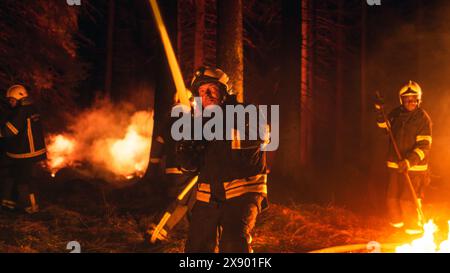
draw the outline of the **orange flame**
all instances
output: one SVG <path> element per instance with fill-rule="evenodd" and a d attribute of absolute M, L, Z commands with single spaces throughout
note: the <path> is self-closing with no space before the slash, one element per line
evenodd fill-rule
<path fill-rule="evenodd" d="M 76 126 L 76 133 L 68 134 L 52 135 L 47 138 L 48 154 L 48 159 L 47 166 L 53 178 L 59 170 L 65 167 L 74 167 L 74 162 L 89 162 L 97 171 L 94 173 L 111 173 L 122 178 L 131 179 L 137 176 L 142 177 L 146 171 L 149 160 L 152 127 L 151 112 L 145 111 L 134 112 L 130 119 L 127 126 L 121 125 L 110 119 L 105 119 L 104 125 L 96 123 L 87 129 L 82 120 Z M 96 116 L 105 117 L 105 113 L 91 113 L 91 117 Z"/>
<path fill-rule="evenodd" d="M 52 177 L 55 177 L 57 171 L 63 168 L 72 164 L 73 163 L 70 159 L 73 152 L 75 148 L 75 141 L 63 135 L 52 135 L 48 137 L 48 142 L 47 146 L 48 154 L 47 152 L 48 157 L 47 166 L 51 173 Z"/>
<path fill-rule="evenodd" d="M 133 117 L 132 122 L 127 129 L 127 132 L 124 138 L 120 139 L 116 139 L 109 142 L 108 149 L 111 156 L 105 162 L 109 169 L 116 174 L 121 175 L 130 180 L 134 176 L 142 177 L 146 170 L 149 160 L 149 155 L 151 142 L 150 131 L 142 130 L 138 130 L 144 128 L 139 126 L 147 120 L 148 123 L 148 115 L 144 112 L 138 112 Z"/>
<path fill-rule="evenodd" d="M 444 241 L 438 246 L 435 241 L 434 234 L 438 231 L 438 227 L 434 224 L 433 220 L 429 220 L 424 226 L 424 233 L 422 237 L 413 241 L 409 244 L 405 244 L 400 246 L 396 248 L 396 253 L 439 253 L 437 252 L 444 253 L 450 253 L 450 232 L 448 235 L 448 239 Z M 449 227 L 450 230 L 450 221 L 448 221 Z"/>

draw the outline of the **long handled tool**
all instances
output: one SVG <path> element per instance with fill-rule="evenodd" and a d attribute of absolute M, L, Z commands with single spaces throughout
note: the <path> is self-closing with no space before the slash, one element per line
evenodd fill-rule
<path fill-rule="evenodd" d="M 182 104 L 190 107 L 190 103 L 187 90 L 184 82 L 183 77 L 166 28 L 158 5 L 157 0 L 149 0 L 154 19 L 157 26 L 164 49 L 175 85 L 176 89 L 176 100 Z M 167 237 L 167 232 L 164 228 L 166 224 L 168 224 L 169 220 L 176 223 L 180 217 L 184 215 L 187 210 L 187 206 L 181 206 L 178 203 L 173 211 L 166 211 L 166 212 L 158 223 L 151 232 L 151 236 L 150 241 L 153 243 L 160 239 Z M 194 186 L 198 180 L 198 176 L 194 176 L 189 182 L 179 195 L 175 202 L 181 202 L 185 196 Z"/>
<path fill-rule="evenodd" d="M 173 210 L 169 210 L 165 212 L 165 213 L 157 225 L 149 230 L 149 235 L 151 235 L 150 240 L 151 243 L 155 243 L 158 240 L 163 240 L 167 237 L 167 232 L 169 231 L 164 228 L 166 224 L 168 224 L 170 218 L 172 222 L 176 223 L 183 217 L 188 210 L 188 205 L 180 205 L 179 202 L 181 202 L 197 182 L 199 176 L 195 176 L 187 183 L 185 188 L 181 192 L 178 196 Z"/>
<path fill-rule="evenodd" d="M 421 205 L 417 197 L 417 195 L 412 183 L 411 179 L 408 173 L 408 170 L 406 170 L 403 173 L 404 176 L 413 198 L 419 216 L 419 220 L 422 226 L 424 225 L 425 219 L 421 206 Z M 386 128 L 388 132 L 390 138 L 396 154 L 398 158 L 399 162 L 403 160 L 403 158 L 401 154 L 391 128 L 391 124 L 387 118 L 386 114 L 382 105 L 380 105 L 380 111 L 383 116 L 384 121 L 386 124 Z M 376 95 L 376 96 L 378 100 L 382 100 L 382 97 L 378 91 L 377 90 Z"/>
<path fill-rule="evenodd" d="M 175 84 L 176 90 L 176 95 L 178 101 L 186 106 L 190 106 L 190 104 L 187 91 L 184 83 L 182 74 L 167 31 L 159 8 L 158 4 L 156 0 L 149 0 L 152 12 L 154 16 L 155 21 L 158 28 L 161 39 L 166 55 L 172 76 Z"/>

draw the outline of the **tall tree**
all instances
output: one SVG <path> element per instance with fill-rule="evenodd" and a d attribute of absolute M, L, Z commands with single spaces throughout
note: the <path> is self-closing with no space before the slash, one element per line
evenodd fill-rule
<path fill-rule="evenodd" d="M 2 56 L 0 60 L 0 89 L 4 90 L 13 83 L 21 83 L 28 86 L 34 98 L 47 106 L 54 105 L 58 107 L 44 107 L 43 110 L 52 109 L 54 117 L 56 111 L 62 110 L 66 106 L 73 106 L 76 86 L 85 78 L 85 65 L 78 57 L 77 51 L 81 36 L 78 32 L 78 15 L 83 9 L 89 7 L 88 3 L 82 8 L 74 6 L 70 7 L 63 1 L 25 1 L 3 0 L 0 4 L 0 51 Z"/>
<path fill-rule="evenodd" d="M 179 62 L 185 81 L 188 87 L 194 70 L 200 66 L 205 65 L 216 66 L 216 29 L 217 23 L 216 4 L 216 0 L 178 0 L 177 27 L 177 54 Z"/>
<path fill-rule="evenodd" d="M 107 37 L 107 50 L 106 55 L 105 88 L 105 95 L 109 97 L 111 96 L 112 77 L 113 67 L 113 45 L 114 37 L 113 39 L 114 32 L 115 10 L 115 0 L 108 0 L 108 14 Z"/>
<path fill-rule="evenodd" d="M 229 76 L 234 90 L 237 94 L 237 99 L 242 102 L 244 97 L 243 82 L 244 63 L 243 58 L 243 33 L 242 0 L 217 0 L 218 25 L 217 40 L 217 65 L 225 71 Z"/>
<path fill-rule="evenodd" d="M 304 168 L 311 166 L 312 156 L 311 152 L 312 146 L 312 134 L 313 130 L 312 125 L 312 91 L 313 77 L 312 68 L 313 64 L 312 35 L 312 26 L 313 22 L 312 17 L 312 2 L 309 0 L 302 0 L 301 31 L 302 35 L 301 46 L 301 79 L 300 120 L 300 163 Z"/>
<path fill-rule="evenodd" d="M 195 0 L 195 6 L 196 10 L 195 17 L 194 50 L 194 68 L 199 67 L 204 64 L 205 60 L 204 51 L 205 26 L 206 5 L 205 0 Z"/>
<path fill-rule="evenodd" d="M 194 61 L 195 42 L 196 33 L 195 35 L 196 27 L 196 16 L 192 15 L 197 13 L 196 12 L 195 0 L 177 0 L 177 33 L 176 44 L 177 58 L 186 84 L 188 84 L 190 78 L 194 67 Z"/>
<path fill-rule="evenodd" d="M 367 7 L 366 3 L 362 2 L 361 13 L 361 21 L 360 25 L 361 31 L 360 57 L 360 104 L 361 112 L 360 121 L 361 149 L 365 146 L 367 139 L 366 125 L 367 123 L 367 113 L 368 109 L 367 104 L 368 95 L 367 97 L 366 77 L 367 55 L 366 51 L 367 41 Z"/>
<path fill-rule="evenodd" d="M 335 162 L 338 166 L 343 160 L 343 153 L 344 139 L 343 135 L 344 117 L 343 101 L 344 93 L 343 95 L 344 83 L 344 60 L 343 56 L 344 52 L 344 32 L 342 27 L 343 23 L 343 12 L 344 14 L 343 5 L 343 0 L 338 0 L 337 3 L 338 6 L 337 11 L 337 22 L 336 29 L 337 27 L 336 56 L 336 79 L 335 102 L 336 135 L 335 140 Z"/>
<path fill-rule="evenodd" d="M 299 108 L 301 100 L 301 51 L 300 47 L 301 43 L 301 1 L 282 0 L 282 46 L 280 55 L 281 73 L 282 77 L 278 91 L 276 95 L 277 102 L 280 106 L 280 144 L 279 148 L 276 152 L 273 164 L 272 178 L 278 182 L 273 184 L 274 193 L 279 193 L 281 198 L 285 198 L 285 194 L 291 194 L 297 190 L 301 190 L 303 185 L 300 184 L 301 176 L 300 154 L 301 150 L 300 143 L 300 113 Z"/>

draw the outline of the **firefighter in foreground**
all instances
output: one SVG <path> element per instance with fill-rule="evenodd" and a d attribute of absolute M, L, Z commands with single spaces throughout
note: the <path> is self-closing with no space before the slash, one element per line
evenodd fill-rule
<path fill-rule="evenodd" d="M 260 148 L 261 141 L 241 140 L 236 136 L 233 140 L 215 140 L 207 141 L 197 185 L 197 201 L 192 210 L 192 217 L 185 249 L 186 252 L 241 252 L 245 253 L 252 252 L 250 245 L 252 240 L 251 232 L 254 227 L 258 213 L 267 206 L 267 180 L 265 154 Z M 228 77 L 221 69 L 207 67 L 203 67 L 195 72 L 191 85 L 191 90 L 195 97 L 201 97 L 203 107 L 210 105 L 219 105 L 225 112 L 225 105 L 237 105 L 236 98 L 233 94 Z"/>
<path fill-rule="evenodd" d="M 420 107 L 422 99 L 422 91 L 420 86 L 416 82 L 410 81 L 399 90 L 399 97 L 401 105 L 390 112 L 388 118 L 388 125 L 380 113 L 378 113 L 377 123 L 380 128 L 388 128 L 389 124 L 403 159 L 399 162 L 392 143 L 390 144 L 387 165 L 389 172 L 389 182 L 386 199 L 390 220 L 390 224 L 395 228 L 404 228 L 406 233 L 411 234 L 416 234 L 422 232 L 420 225 L 420 221 L 425 219 L 420 219 L 418 214 L 405 178 L 404 173 L 408 172 L 415 190 L 417 194 L 419 207 L 424 197 L 424 187 L 429 184 L 429 156 L 432 140 L 432 125 L 430 117 L 424 109 Z M 382 101 L 376 101 L 375 108 L 379 111 L 382 106 Z"/>
<path fill-rule="evenodd" d="M 1 125 L 0 132 L 2 137 L 6 144 L 6 156 L 9 163 L 12 182 L 4 185 L 3 192 L 2 207 L 11 210 L 23 209 L 30 214 L 38 212 L 39 208 L 36 198 L 36 183 L 34 175 L 41 161 L 46 159 L 46 149 L 41 125 L 40 116 L 37 111 L 24 86 L 20 85 L 13 85 L 6 91 L 6 97 L 12 108 L 12 113 L 5 123 Z"/>
<path fill-rule="evenodd" d="M 186 215 L 189 221 L 189 213 L 195 202 L 195 191 L 192 190 L 198 174 L 199 166 L 202 160 L 203 145 L 199 142 L 189 141 L 174 141 L 170 136 L 170 126 L 164 126 L 161 134 L 156 133 L 152 141 L 149 170 L 154 179 L 165 181 L 164 187 L 166 192 L 166 196 L 171 202 L 167 207 L 163 214 L 158 218 L 158 222 L 151 225 L 146 234 L 150 243 L 154 243 L 168 239 L 169 233 Z M 164 166 L 164 176 L 158 175 L 161 166 Z M 171 125 L 171 120 L 166 124 Z"/>

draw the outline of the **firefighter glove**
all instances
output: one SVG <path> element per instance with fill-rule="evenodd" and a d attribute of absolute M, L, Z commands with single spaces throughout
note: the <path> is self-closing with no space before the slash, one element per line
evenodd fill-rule
<path fill-rule="evenodd" d="M 374 105 L 375 109 L 377 112 L 381 111 L 384 106 L 385 102 L 384 104 L 384 99 L 381 97 L 379 97 L 377 96 L 374 101 Z"/>
<path fill-rule="evenodd" d="M 408 170 L 410 166 L 410 164 L 408 160 L 403 160 L 398 163 L 398 171 L 399 173 L 403 173 L 407 171 L 408 171 Z"/>

